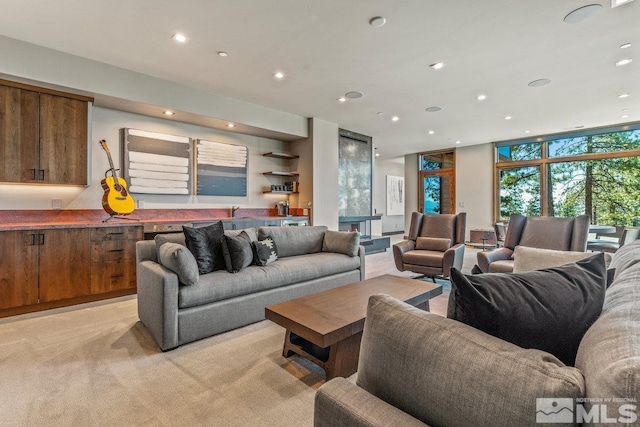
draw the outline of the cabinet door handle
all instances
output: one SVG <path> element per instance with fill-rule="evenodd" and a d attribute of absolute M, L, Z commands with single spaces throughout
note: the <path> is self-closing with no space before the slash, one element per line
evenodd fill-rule
<path fill-rule="evenodd" d="M 114 274 L 110 276 L 112 277 L 110 278 L 115 278 L 113 279 L 124 277 L 124 274 Z"/>
<path fill-rule="evenodd" d="M 37 239 L 37 235 L 35 232 L 34 234 L 30 234 L 30 243 L 27 243 L 27 245 L 34 246 L 36 245 Z"/>
<path fill-rule="evenodd" d="M 45 235 L 43 234 L 38 234 L 39 236 L 39 240 L 40 240 L 38 244 L 40 245 L 44 245 L 45 243 Z"/>
<path fill-rule="evenodd" d="M 124 252 L 124 249 L 112 249 L 110 250 L 108 251 L 110 252 Z"/>
<path fill-rule="evenodd" d="M 37 180 L 37 172 L 36 174 L 37 169 L 33 168 L 35 169 L 31 169 L 32 173 L 32 178 L 34 181 Z"/>
<path fill-rule="evenodd" d="M 41 169 L 40 168 L 39 173 L 40 177 L 39 178 L 40 180 L 44 180 L 45 178 L 45 170 Z"/>

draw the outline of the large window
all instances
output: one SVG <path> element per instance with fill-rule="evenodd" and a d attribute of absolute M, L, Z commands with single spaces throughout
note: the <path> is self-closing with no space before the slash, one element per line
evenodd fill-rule
<path fill-rule="evenodd" d="M 594 130 L 581 134 L 563 135 L 559 137 L 533 141 L 515 141 L 496 144 L 496 168 L 497 192 L 496 217 L 500 220 L 506 220 L 512 213 L 567 217 L 588 214 L 592 223 L 615 225 L 640 225 L 640 124 L 623 128 Z"/>

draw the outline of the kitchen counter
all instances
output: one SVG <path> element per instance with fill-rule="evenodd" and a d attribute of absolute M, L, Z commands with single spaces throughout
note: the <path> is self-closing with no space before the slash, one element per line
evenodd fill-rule
<path fill-rule="evenodd" d="M 231 217 L 229 209 L 140 209 L 127 216 L 117 216 L 111 219 L 109 215 L 103 210 L 0 210 L 0 231 L 70 228 L 85 228 L 144 225 L 165 224 L 181 224 L 188 223 L 193 224 L 211 222 L 222 220 L 230 221 L 241 220 L 292 219 L 305 219 L 309 217 L 296 214 L 302 213 L 302 209 L 292 209 L 292 216 L 285 217 L 275 215 L 275 209 L 267 208 L 241 208 L 235 212 L 235 217 Z"/>

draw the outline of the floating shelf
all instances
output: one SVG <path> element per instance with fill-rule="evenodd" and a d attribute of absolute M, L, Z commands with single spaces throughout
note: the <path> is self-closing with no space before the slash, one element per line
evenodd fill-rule
<path fill-rule="evenodd" d="M 290 154 L 288 153 L 274 152 L 270 152 L 268 153 L 264 153 L 263 156 L 267 157 L 271 157 L 283 159 L 295 159 L 299 157 L 300 156 Z"/>
<path fill-rule="evenodd" d="M 267 190 L 263 190 L 263 193 L 280 194 L 298 194 L 298 192 L 290 191 L 277 191 Z"/>
<path fill-rule="evenodd" d="M 299 175 L 297 172 L 274 171 L 268 171 L 270 172 L 263 172 L 263 175 L 273 176 L 290 177 L 295 177 Z"/>

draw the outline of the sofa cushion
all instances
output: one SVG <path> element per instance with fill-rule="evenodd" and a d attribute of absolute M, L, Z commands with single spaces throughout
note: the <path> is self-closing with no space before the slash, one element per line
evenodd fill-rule
<path fill-rule="evenodd" d="M 443 252 L 451 247 L 451 239 L 447 238 L 420 237 L 418 237 L 416 241 L 416 249 L 423 250 L 429 250 Z"/>
<path fill-rule="evenodd" d="M 574 218 L 544 217 L 527 217 L 522 233 L 519 244 L 523 246 L 559 250 L 571 250 Z"/>
<path fill-rule="evenodd" d="M 159 234 L 154 237 L 154 239 L 156 246 L 156 250 L 159 256 L 159 250 L 162 244 L 169 242 L 173 243 L 177 243 L 182 245 L 186 247 L 185 235 L 182 231 L 178 233 L 173 233 Z"/>
<path fill-rule="evenodd" d="M 192 285 L 198 282 L 199 276 L 198 266 L 195 258 L 191 252 L 185 246 L 178 243 L 167 242 L 161 245 L 158 250 L 158 259 L 163 266 L 176 273 L 179 279 L 179 282 L 185 285 Z"/>
<path fill-rule="evenodd" d="M 351 257 L 341 254 L 326 252 L 282 258 L 266 266 L 258 266 L 252 265 L 235 274 L 231 274 L 226 271 L 216 271 L 200 276 L 199 282 L 192 286 L 182 286 L 179 290 L 178 302 L 179 308 L 188 308 L 239 296 L 315 279 L 358 269 L 360 265 L 360 257 Z"/>
<path fill-rule="evenodd" d="M 360 234 L 357 232 L 344 232 L 327 230 L 324 235 L 322 251 L 340 253 L 354 257 L 357 256 L 360 242 Z"/>
<path fill-rule="evenodd" d="M 226 268 L 224 256 L 224 232 L 222 222 L 220 221 L 211 225 L 203 227 L 195 228 L 183 226 L 183 230 L 185 237 L 186 245 L 193 254 L 198 264 L 199 274 L 204 274 L 214 271 Z"/>
<path fill-rule="evenodd" d="M 403 253 L 402 259 L 405 264 L 410 264 L 423 266 L 428 267 L 433 267 L 442 268 L 443 264 L 443 252 L 426 250 L 414 250 Z"/>
<path fill-rule="evenodd" d="M 327 226 L 305 226 L 303 227 L 260 227 L 258 230 L 258 239 L 263 240 L 269 237 L 273 239 L 278 249 L 278 258 L 322 252 L 324 234 L 327 229 Z"/>
<path fill-rule="evenodd" d="M 553 354 L 568 365 L 573 365 L 580 341 L 587 330 L 600 315 L 604 299 L 606 283 L 606 272 L 603 253 L 599 253 L 584 260 L 558 267 L 528 272 L 508 274 L 502 273 L 475 275 L 465 275 L 455 268 L 451 270 L 452 291 L 450 297 L 447 316 L 525 348 L 536 348 Z"/>
<path fill-rule="evenodd" d="M 617 278 L 622 272 L 640 262 L 640 239 L 622 246 L 615 252 L 609 268 L 616 270 L 615 276 Z"/>
<path fill-rule="evenodd" d="M 587 390 L 587 397 L 596 398 L 606 397 L 620 400 L 607 403 L 607 411 L 617 416 L 620 405 L 627 403 L 637 404 L 640 400 L 640 336 L 638 332 L 640 328 L 640 264 L 636 264 L 622 270 L 606 293 L 602 314 L 586 333 L 580 344 L 575 365 L 584 373 Z M 640 259 L 640 251 L 636 245 L 635 254 Z"/>
<path fill-rule="evenodd" d="M 386 295 L 376 295 L 370 298 L 361 345 L 357 381 L 358 385 L 374 395 L 429 425 L 438 426 L 472 426 L 479 425 L 497 427 L 534 425 L 536 416 L 536 399 L 541 397 L 552 398 L 576 398 L 584 395 L 584 379 L 578 369 L 566 366 L 550 354 L 538 350 L 524 349 L 461 323 L 418 309 Z"/>
<path fill-rule="evenodd" d="M 275 261 L 278 257 L 277 252 L 277 248 L 274 242 L 270 237 L 266 239 L 252 242 L 252 248 L 254 257 L 254 264 L 261 266 L 265 266 Z"/>
<path fill-rule="evenodd" d="M 513 272 L 515 273 L 536 270 L 553 267 L 557 267 L 584 259 L 594 255 L 594 252 L 562 251 L 529 247 L 523 246 L 516 246 L 514 252 L 514 259 Z M 604 254 L 605 262 L 607 268 L 611 262 L 611 255 L 607 253 Z"/>
<path fill-rule="evenodd" d="M 253 253 L 251 245 L 251 240 L 249 236 L 245 231 L 242 231 L 236 235 L 225 235 L 225 246 L 223 247 L 226 270 L 232 273 L 236 273 L 253 263 Z"/>

